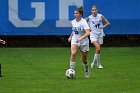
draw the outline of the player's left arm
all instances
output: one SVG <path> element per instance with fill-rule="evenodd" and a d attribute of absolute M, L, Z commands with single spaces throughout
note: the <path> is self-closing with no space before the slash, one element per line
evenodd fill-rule
<path fill-rule="evenodd" d="M 79 42 L 83 39 L 84 39 L 90 35 L 90 29 L 85 29 L 85 34 L 79 38 L 78 37 L 77 42 Z"/>
<path fill-rule="evenodd" d="M 89 18 L 88 16 L 85 20 L 88 22 L 89 22 Z"/>
<path fill-rule="evenodd" d="M 101 27 L 99 28 L 102 29 L 110 25 L 110 23 L 102 14 L 101 18 L 102 16 L 102 20 L 106 23 Z"/>
<path fill-rule="evenodd" d="M 85 21 L 87 20 L 83 21 L 83 25 L 85 32 L 86 33 L 75 41 L 79 42 L 83 39 L 87 38 L 90 34 L 90 28 L 87 22 Z"/>

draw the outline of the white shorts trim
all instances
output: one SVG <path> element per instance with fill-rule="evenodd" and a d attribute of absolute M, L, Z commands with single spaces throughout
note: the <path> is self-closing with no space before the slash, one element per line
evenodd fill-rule
<path fill-rule="evenodd" d="M 89 50 L 89 43 L 85 45 L 76 44 L 74 44 L 78 46 L 81 52 L 88 52 Z M 71 45 L 72 45 L 72 44 L 71 43 Z"/>
<path fill-rule="evenodd" d="M 84 52 L 88 52 L 89 50 L 89 44 L 85 45 L 81 45 L 79 46 L 80 50 L 80 51 Z"/>

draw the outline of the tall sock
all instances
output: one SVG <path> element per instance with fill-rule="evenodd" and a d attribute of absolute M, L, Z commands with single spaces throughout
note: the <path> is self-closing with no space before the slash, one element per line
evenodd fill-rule
<path fill-rule="evenodd" d="M 75 69 L 75 62 L 70 62 L 70 69 Z"/>
<path fill-rule="evenodd" d="M 101 65 L 100 62 L 100 54 L 97 54 L 97 64 L 98 66 Z"/>
<path fill-rule="evenodd" d="M 85 72 L 88 72 L 88 63 L 86 64 L 84 64 Z"/>
<path fill-rule="evenodd" d="M 94 63 L 97 61 L 97 55 L 99 54 L 94 54 L 93 64 Z"/>

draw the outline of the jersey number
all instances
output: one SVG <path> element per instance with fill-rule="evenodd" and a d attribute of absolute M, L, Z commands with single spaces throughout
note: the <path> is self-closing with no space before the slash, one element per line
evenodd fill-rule
<path fill-rule="evenodd" d="M 98 28 L 99 28 L 99 24 L 96 24 L 95 27 Z"/>
<path fill-rule="evenodd" d="M 76 33 L 74 34 L 79 34 L 79 32 L 77 31 L 73 31 Z"/>

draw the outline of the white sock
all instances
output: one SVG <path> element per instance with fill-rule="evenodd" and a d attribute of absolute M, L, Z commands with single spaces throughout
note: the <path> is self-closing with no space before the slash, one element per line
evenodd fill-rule
<path fill-rule="evenodd" d="M 85 71 L 88 72 L 88 63 L 86 64 L 84 64 Z"/>
<path fill-rule="evenodd" d="M 94 63 L 97 61 L 97 55 L 99 54 L 94 54 L 93 64 Z"/>
<path fill-rule="evenodd" d="M 97 64 L 98 66 L 101 65 L 100 62 L 100 54 L 97 54 Z"/>
<path fill-rule="evenodd" d="M 74 69 L 75 67 L 75 62 L 70 62 L 70 69 Z"/>

